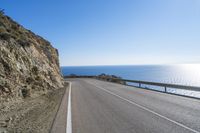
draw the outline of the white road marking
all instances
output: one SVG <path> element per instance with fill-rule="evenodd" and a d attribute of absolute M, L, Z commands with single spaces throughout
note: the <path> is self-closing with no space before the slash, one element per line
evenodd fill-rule
<path fill-rule="evenodd" d="M 176 121 L 166 117 L 167 116 L 164 116 L 148 108 L 136 103 L 132 101 L 122 97 L 104 88 L 100 87 L 93 83 L 90 83 L 86 81 L 87 83 L 92 85 L 102 90 L 107 92 L 108 93 L 121 99 L 140 108 L 149 112 L 162 118 L 175 124 L 188 130 L 194 133 L 200 133 L 200 132 L 189 127 L 187 127 L 187 126 L 180 123 Z"/>
<path fill-rule="evenodd" d="M 69 82 L 69 90 L 68 103 L 68 107 L 67 120 L 66 133 L 72 133 L 72 125 L 71 112 L 71 82 Z"/>

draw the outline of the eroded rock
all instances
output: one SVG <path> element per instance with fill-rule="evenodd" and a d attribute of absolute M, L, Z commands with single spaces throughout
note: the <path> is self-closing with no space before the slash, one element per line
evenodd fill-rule
<path fill-rule="evenodd" d="M 41 37 L 26 29 L 21 26 L 14 21 L 10 18 L 4 15 L 0 15 L 0 97 L 1 99 L 0 103 L 8 100 L 9 99 L 22 98 L 31 97 L 35 97 L 39 95 L 47 93 L 47 90 L 52 90 L 60 88 L 63 86 L 63 79 L 60 73 L 59 61 L 58 57 L 58 53 L 57 49 L 53 48 L 50 43 Z"/>

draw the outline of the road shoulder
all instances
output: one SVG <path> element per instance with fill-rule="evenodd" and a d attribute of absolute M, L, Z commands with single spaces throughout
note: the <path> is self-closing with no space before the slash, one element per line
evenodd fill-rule
<path fill-rule="evenodd" d="M 58 110 L 57 114 L 54 120 L 50 133 L 66 133 L 67 116 L 68 98 L 69 88 L 69 86 L 68 86 L 65 91 L 65 95 L 64 93 L 62 100 L 60 104 L 60 106 Z"/>

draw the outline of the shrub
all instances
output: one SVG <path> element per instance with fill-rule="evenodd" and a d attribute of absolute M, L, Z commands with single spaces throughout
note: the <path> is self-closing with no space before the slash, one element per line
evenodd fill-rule
<path fill-rule="evenodd" d="M 4 24 L 1 20 L 0 18 L 0 26 L 4 26 Z"/>
<path fill-rule="evenodd" d="M 10 40 L 11 36 L 9 33 L 5 32 L 6 33 L 0 33 L 0 39 L 8 41 Z"/>
<path fill-rule="evenodd" d="M 41 81 L 43 79 L 39 76 L 38 76 L 36 77 L 35 78 L 36 81 Z"/>
<path fill-rule="evenodd" d="M 33 82 L 33 78 L 29 77 L 26 79 L 26 83 L 29 84 L 31 84 Z"/>
<path fill-rule="evenodd" d="M 5 28 L 2 26 L 0 26 L 0 33 L 4 33 L 7 32 Z"/>
<path fill-rule="evenodd" d="M 0 16 L 3 16 L 4 14 L 4 9 L 0 9 Z"/>
<path fill-rule="evenodd" d="M 39 70 L 35 65 L 32 69 L 33 74 L 38 75 Z"/>
<path fill-rule="evenodd" d="M 24 49 L 25 51 L 26 49 L 26 47 L 30 47 L 31 46 L 31 42 L 28 40 L 23 40 L 20 38 L 15 39 L 17 40 L 18 44 L 22 46 Z"/>
<path fill-rule="evenodd" d="M 19 25 L 15 24 L 13 24 L 12 23 L 11 28 L 16 31 L 17 30 L 19 29 Z"/>
<path fill-rule="evenodd" d="M 23 98 L 30 97 L 30 90 L 25 88 L 21 88 L 23 89 L 20 89 L 20 94 Z"/>

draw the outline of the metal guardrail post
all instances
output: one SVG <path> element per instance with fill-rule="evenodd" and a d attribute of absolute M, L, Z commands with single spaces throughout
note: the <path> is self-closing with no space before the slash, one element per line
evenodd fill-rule
<path fill-rule="evenodd" d="M 141 88 L 141 83 L 139 83 L 139 88 Z"/>
<path fill-rule="evenodd" d="M 164 90 L 165 88 L 165 92 L 167 92 L 167 87 L 165 85 Z"/>

